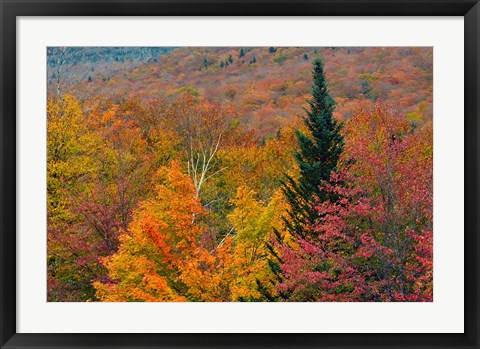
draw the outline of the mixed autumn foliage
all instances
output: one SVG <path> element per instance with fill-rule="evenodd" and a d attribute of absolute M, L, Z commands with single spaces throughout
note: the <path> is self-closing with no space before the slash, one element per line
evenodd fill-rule
<path fill-rule="evenodd" d="M 48 301 L 201 301 L 218 302 L 241 301 L 433 301 L 433 201 L 432 50 L 428 48 L 306 48 L 271 48 L 175 48 L 148 62 L 119 62 L 108 50 L 111 63 L 91 63 L 68 56 L 68 47 L 55 50 L 68 63 L 52 68 L 49 74 L 57 72 L 55 82 L 49 81 L 48 116 Z M 107 78 L 100 80 L 90 75 L 101 70 Z"/>

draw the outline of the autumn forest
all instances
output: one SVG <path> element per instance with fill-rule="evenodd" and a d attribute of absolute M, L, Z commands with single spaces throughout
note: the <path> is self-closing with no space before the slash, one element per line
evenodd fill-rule
<path fill-rule="evenodd" d="M 433 48 L 413 47 L 51 47 L 47 48 L 47 246 L 48 302 L 429 302 L 433 299 Z"/>

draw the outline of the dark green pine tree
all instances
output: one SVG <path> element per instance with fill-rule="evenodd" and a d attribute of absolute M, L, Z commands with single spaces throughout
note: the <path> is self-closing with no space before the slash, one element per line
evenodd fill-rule
<path fill-rule="evenodd" d="M 344 147 L 344 140 L 340 133 L 342 124 L 337 122 L 333 116 L 335 103 L 328 91 L 328 87 L 321 59 L 317 58 L 314 62 L 313 71 L 312 98 L 308 101 L 309 107 L 304 118 L 304 122 L 309 131 L 309 135 L 297 130 L 296 135 L 299 147 L 295 156 L 300 172 L 298 179 L 286 175 L 282 183 L 282 188 L 290 207 L 284 219 L 286 228 L 294 238 L 305 238 L 309 234 L 305 226 L 308 221 L 313 222 L 319 217 L 312 204 L 312 200 L 318 198 L 323 201 L 336 199 L 323 190 L 322 182 L 330 182 L 331 173 L 337 171 L 337 164 Z M 283 282 L 283 272 L 281 268 L 282 260 L 271 243 L 267 243 L 266 246 L 270 253 L 268 260 L 269 266 L 275 277 L 275 282 Z M 275 297 L 268 292 L 266 287 L 257 280 L 257 287 L 263 301 L 289 300 L 289 294 L 282 293 Z M 279 244 L 284 244 L 281 233 L 275 230 L 275 238 Z"/>
<path fill-rule="evenodd" d="M 299 176 L 296 180 L 290 176 L 286 175 L 286 179 L 282 182 L 282 188 L 290 207 L 284 220 L 288 231 L 294 236 L 305 237 L 306 232 L 304 228 L 307 221 L 313 222 L 317 214 L 311 202 L 317 198 L 323 201 L 330 199 L 322 187 L 324 181 L 329 182 L 332 171 L 336 171 L 338 161 L 344 146 L 344 141 L 340 132 L 342 125 L 334 118 L 333 114 L 335 103 L 328 91 L 328 85 L 325 74 L 322 60 L 318 57 L 313 64 L 312 75 L 313 79 L 312 90 L 312 98 L 308 101 L 309 109 L 303 119 L 309 131 L 308 135 L 296 129 L 296 136 L 299 145 L 299 149 L 295 156 L 300 172 Z"/>

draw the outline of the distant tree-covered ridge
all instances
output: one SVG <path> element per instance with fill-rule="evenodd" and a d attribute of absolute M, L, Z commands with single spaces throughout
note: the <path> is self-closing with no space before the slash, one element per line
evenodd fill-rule
<path fill-rule="evenodd" d="M 47 47 L 47 61 L 49 66 L 54 67 L 60 64 L 96 63 L 97 62 L 123 62 L 128 61 L 132 62 L 136 61 L 141 62 L 145 62 L 156 61 L 160 55 L 167 54 L 171 52 L 173 48 L 169 47 Z"/>

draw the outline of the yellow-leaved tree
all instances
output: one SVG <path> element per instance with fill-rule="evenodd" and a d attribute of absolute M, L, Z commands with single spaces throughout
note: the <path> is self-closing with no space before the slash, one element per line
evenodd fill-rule
<path fill-rule="evenodd" d="M 268 264 L 268 253 L 266 245 L 275 230 L 282 231 L 282 221 L 281 217 L 284 213 L 285 205 L 281 191 L 277 189 L 267 204 L 256 199 L 256 193 L 246 187 L 239 187 L 236 197 L 233 201 L 235 208 L 228 217 L 232 224 L 236 235 L 231 238 L 232 254 L 229 269 L 232 276 L 231 288 L 231 301 L 242 301 L 259 300 L 262 296 L 258 287 L 266 287 L 270 293 L 274 293 L 274 276 Z"/>
<path fill-rule="evenodd" d="M 268 264 L 268 256 L 266 244 L 270 239 L 274 229 L 282 230 L 282 222 L 281 217 L 285 209 L 282 193 L 278 189 L 267 205 L 256 198 L 257 194 L 247 187 L 242 186 L 237 189 L 237 195 L 231 202 L 236 208 L 227 216 L 232 226 L 229 234 L 220 241 L 213 251 L 208 252 L 204 250 L 188 263 L 181 278 L 189 288 L 189 294 L 195 299 L 206 301 L 254 301 L 263 300 L 263 293 L 259 291 L 262 287 L 268 294 L 275 295 L 275 278 Z"/>

